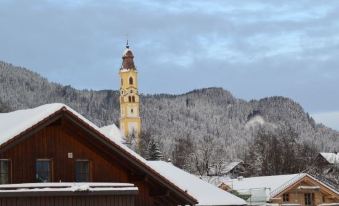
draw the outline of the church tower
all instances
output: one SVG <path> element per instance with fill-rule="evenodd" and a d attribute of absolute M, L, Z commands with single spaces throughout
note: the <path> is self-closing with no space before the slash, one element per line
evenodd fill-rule
<path fill-rule="evenodd" d="M 136 137 L 136 141 L 139 142 L 140 140 L 141 125 L 140 110 L 140 100 L 138 90 L 138 86 L 137 71 L 133 60 L 134 56 L 127 42 L 125 50 L 122 57 L 122 65 L 119 72 L 120 77 L 121 81 L 120 90 L 120 129 L 123 134 L 128 138 L 133 135 Z"/>

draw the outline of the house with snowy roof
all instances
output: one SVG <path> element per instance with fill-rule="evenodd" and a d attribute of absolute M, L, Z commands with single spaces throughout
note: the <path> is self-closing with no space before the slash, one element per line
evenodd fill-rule
<path fill-rule="evenodd" d="M 234 161 L 232 162 L 226 162 L 221 164 L 215 165 L 214 165 L 209 169 L 208 176 L 210 176 L 212 178 L 213 176 L 217 177 L 222 176 L 228 176 L 232 178 L 234 178 L 240 176 L 245 176 L 247 173 L 249 165 L 247 164 L 242 161 Z"/>
<path fill-rule="evenodd" d="M 323 167 L 331 165 L 339 165 L 339 153 L 335 152 L 331 153 L 327 153 L 323 152 L 321 154 L 320 152 L 316 158 L 316 162 L 318 166 Z"/>
<path fill-rule="evenodd" d="M 115 125 L 99 128 L 76 111 L 63 104 L 55 103 L 40 106 L 32 109 L 20 110 L 8 113 L 0 113 L 0 203 L 5 206 L 28 205 L 124 205 L 237 205 L 246 205 L 245 201 L 233 195 L 203 181 L 196 177 L 166 162 L 159 161 L 153 162 L 146 160 L 126 146 L 123 142 L 121 132 Z"/>
<path fill-rule="evenodd" d="M 230 179 L 220 180 L 219 187 L 229 191 L 235 191 L 243 196 L 247 196 L 247 201 L 248 205 L 266 205 L 270 204 L 294 206 L 300 206 L 333 205 L 339 205 L 339 192 L 310 175 L 305 173 L 300 173 L 300 174 L 265 176 L 245 178 L 240 177 L 236 179 Z"/>

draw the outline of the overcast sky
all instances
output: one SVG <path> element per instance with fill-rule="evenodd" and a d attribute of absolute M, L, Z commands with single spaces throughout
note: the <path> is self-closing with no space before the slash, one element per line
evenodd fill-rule
<path fill-rule="evenodd" d="M 198 88 L 215 86 L 230 90 L 236 97 L 248 100 L 276 95 L 290 97 L 299 103 L 318 120 L 334 128 L 339 129 L 339 1 L 309 1 L 253 0 L 249 1 L 229 0 L 212 1 L 198 0 L 168 1 L 134 0 L 97 1 L 91 0 L 24 0 L 20 1 L 10 0 L 0 0 L 0 60 L 27 67 L 39 73 L 52 81 L 71 85 L 77 88 L 100 89 L 119 89 L 118 72 L 127 34 L 135 56 L 135 60 L 139 73 L 140 93 L 182 93 Z"/>

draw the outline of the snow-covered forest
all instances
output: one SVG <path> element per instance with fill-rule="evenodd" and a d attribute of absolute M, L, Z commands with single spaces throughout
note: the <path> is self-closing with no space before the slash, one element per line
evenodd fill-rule
<path fill-rule="evenodd" d="M 303 109 L 299 104 L 290 99 L 283 97 L 269 97 L 258 100 L 244 101 L 233 96 L 230 92 L 220 88 L 207 88 L 192 91 L 181 95 L 158 94 L 152 95 L 141 95 L 141 107 L 142 125 L 144 133 L 158 144 L 164 158 L 171 159 L 177 165 L 197 174 L 206 175 L 210 166 L 218 164 L 222 162 L 249 159 L 253 165 L 259 164 L 260 157 L 250 159 L 259 153 L 253 149 L 253 145 L 261 144 L 258 135 L 268 134 L 264 131 L 285 134 L 288 130 L 292 135 L 285 138 L 299 146 L 294 147 L 288 144 L 282 146 L 292 149 L 285 153 L 299 155 L 308 160 L 319 151 L 330 152 L 339 150 L 339 132 L 316 123 Z M 119 115 L 119 93 L 115 90 L 94 91 L 90 90 L 78 90 L 71 87 L 50 82 L 36 73 L 0 61 L 0 111 L 7 111 L 33 107 L 43 104 L 54 102 L 60 102 L 65 103 L 79 112 L 99 126 L 103 126 L 113 123 L 118 123 Z M 304 148 L 312 152 L 306 156 L 302 156 Z M 283 170 L 273 169 L 270 174 L 283 172 Z M 295 172 L 301 168 L 297 168 L 288 172 Z"/>

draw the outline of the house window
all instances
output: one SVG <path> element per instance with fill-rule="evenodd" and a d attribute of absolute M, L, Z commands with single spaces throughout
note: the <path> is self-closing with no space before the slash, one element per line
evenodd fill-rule
<path fill-rule="evenodd" d="M 289 202 L 289 194 L 287 193 L 285 194 L 283 194 L 283 202 Z"/>
<path fill-rule="evenodd" d="M 1 159 L 0 162 L 0 184 L 9 184 L 10 182 L 10 161 L 7 159 Z"/>
<path fill-rule="evenodd" d="M 76 160 L 76 182 L 89 182 L 90 180 L 90 175 L 89 171 L 90 167 L 89 162 L 88 160 Z"/>
<path fill-rule="evenodd" d="M 47 159 L 38 159 L 40 160 L 36 160 L 36 181 L 39 182 L 51 182 L 51 160 Z"/>
<path fill-rule="evenodd" d="M 132 85 L 133 85 L 133 78 L 131 76 L 129 79 L 129 84 Z"/>
<path fill-rule="evenodd" d="M 304 194 L 305 204 L 307 206 L 312 206 L 313 204 L 314 197 L 314 193 L 306 193 Z"/>

